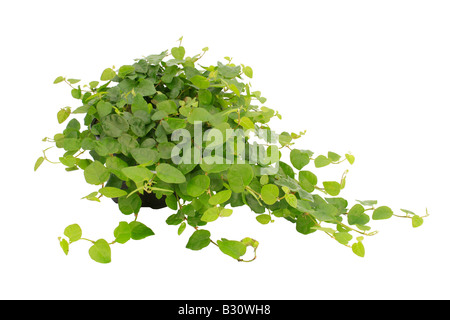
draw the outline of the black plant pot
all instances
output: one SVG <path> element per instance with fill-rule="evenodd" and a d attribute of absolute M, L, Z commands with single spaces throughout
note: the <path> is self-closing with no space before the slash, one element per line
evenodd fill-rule
<path fill-rule="evenodd" d="M 162 196 L 159 200 L 154 193 L 146 193 L 146 192 L 143 194 L 139 194 L 140 197 L 142 201 L 142 207 L 149 207 L 153 209 L 161 209 L 167 207 L 166 202 L 165 203 L 166 196 Z M 128 188 L 125 181 L 124 183 L 123 181 L 121 189 L 125 190 Z M 90 128 L 97 123 L 98 123 L 98 119 L 94 119 L 91 124 Z M 116 203 L 118 203 L 118 198 L 113 198 L 112 200 Z M 100 138 L 99 136 L 95 136 L 98 141 Z"/>
<path fill-rule="evenodd" d="M 165 203 L 166 196 L 162 196 L 159 200 L 154 193 L 146 193 L 146 192 L 143 194 L 139 194 L 140 197 L 142 201 L 142 207 L 148 207 L 154 209 L 161 209 L 167 207 L 166 202 Z M 124 181 L 122 184 L 122 189 L 127 189 L 127 185 Z M 116 203 L 118 203 L 118 198 L 113 198 L 112 200 Z"/>

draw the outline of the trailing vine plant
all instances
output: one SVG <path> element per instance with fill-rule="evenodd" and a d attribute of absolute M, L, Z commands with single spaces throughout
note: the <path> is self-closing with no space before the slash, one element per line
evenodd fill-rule
<path fill-rule="evenodd" d="M 80 80 L 59 76 L 53 83 L 66 83 L 80 106 L 63 108 L 56 114 L 59 124 L 69 121 L 62 132 L 42 140 L 55 145 L 44 150 L 34 166 L 35 172 L 45 161 L 62 164 L 67 172 L 82 170 L 87 184 L 99 188 L 82 199 L 99 202 L 104 198 L 114 198 L 122 214 L 133 217 L 131 222 L 121 221 L 113 233 L 112 241 L 84 239 L 80 226 L 74 223 L 64 230 L 64 237 L 59 237 L 60 245 L 66 256 L 73 243 L 83 240 L 93 243 L 88 252 L 91 258 L 100 263 L 109 263 L 111 259 L 111 244 L 124 244 L 130 240 L 140 240 L 153 235 L 153 230 L 137 219 L 149 194 L 175 211 L 167 219 L 167 224 L 177 226 L 179 236 L 190 226 L 193 230 L 186 247 L 192 250 L 200 250 L 212 244 L 237 261 L 254 261 L 259 242 L 248 237 L 239 241 L 226 239 L 213 240 L 206 224 L 228 218 L 236 207 L 247 206 L 255 213 L 256 221 L 266 225 L 277 219 L 287 220 L 301 235 L 308 235 L 318 231 L 352 250 L 358 256 L 365 256 L 364 237 L 376 234 L 369 225 L 370 220 L 384 220 L 394 216 L 410 219 L 414 228 L 423 224 L 423 217 L 402 208 L 402 214 L 395 214 L 391 208 L 377 205 L 377 201 L 357 201 L 352 207 L 343 197 L 338 197 L 346 182 L 346 171 L 340 180 L 319 182 L 311 167 L 320 168 L 346 161 L 352 165 L 356 159 L 350 154 L 340 155 L 333 152 L 316 156 L 312 151 L 294 148 L 294 142 L 305 133 L 273 132 L 268 124 L 273 117 L 282 118 L 279 113 L 265 106 L 266 99 L 245 80 L 253 77 L 252 67 L 234 64 L 229 56 L 216 65 L 204 66 L 197 63 L 209 49 L 205 47 L 200 54 L 188 58 L 180 38 L 178 46 L 158 54 L 136 59 L 134 64 L 104 69 L 99 81 L 94 81 L 82 86 Z M 47 150 L 54 147 L 63 150 L 64 154 L 57 161 L 48 159 Z M 290 164 L 280 160 L 281 152 L 289 152 Z M 242 259 L 249 246 L 255 254 L 248 260 Z"/>

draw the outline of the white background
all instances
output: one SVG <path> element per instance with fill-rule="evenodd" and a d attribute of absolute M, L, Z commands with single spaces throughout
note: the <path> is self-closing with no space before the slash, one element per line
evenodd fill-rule
<path fill-rule="evenodd" d="M 449 157 L 450 9 L 449 1 L 158 1 L 130 1 L 4 1 L 0 4 L 1 50 L 1 147 L 0 298 L 6 299 L 450 299 L 449 216 Z M 322 233 L 304 236 L 296 232 L 293 224 L 283 220 L 264 226 L 258 224 L 248 209 L 239 207 L 231 217 L 208 225 L 214 239 L 253 237 L 261 242 L 255 263 L 238 263 L 211 246 L 197 253 L 184 248 L 192 228 L 179 237 L 176 228 L 165 224 L 169 209 L 157 211 L 143 210 L 139 218 L 156 232 L 156 236 L 112 247 L 113 262 L 108 265 L 97 264 L 88 257 L 88 242 L 74 243 L 67 258 L 61 251 L 57 238 L 68 224 L 79 223 L 87 238 L 112 240 L 112 231 L 120 221 L 132 219 L 121 215 L 115 204 L 107 200 L 99 204 L 79 199 L 96 189 L 85 183 L 81 172 L 66 173 L 62 167 L 45 163 L 35 174 L 32 167 L 45 145 L 41 139 L 61 131 L 64 126 L 57 123 L 56 114 L 61 107 L 78 106 L 65 84 L 53 85 L 53 80 L 60 75 L 89 81 L 98 80 L 104 68 L 132 63 L 134 58 L 157 53 L 175 46 L 181 35 L 188 55 L 194 55 L 207 45 L 211 49 L 201 62 L 209 66 L 229 55 L 236 62 L 251 66 L 254 70 L 253 89 L 262 91 L 267 100 L 266 105 L 280 111 L 284 120 L 274 120 L 273 128 L 280 131 L 307 131 L 307 135 L 297 143 L 297 148 L 313 150 L 318 154 L 331 150 L 343 154 L 350 151 L 356 156 L 356 164 L 318 170 L 322 179 L 337 180 L 346 168 L 350 169 L 343 196 L 351 201 L 377 199 L 381 205 L 389 205 L 399 214 L 402 207 L 424 215 L 426 207 L 431 215 L 420 229 L 412 229 L 410 220 L 394 219 L 373 223 L 378 235 L 365 239 L 366 258 L 360 258 Z M 49 153 L 55 160 L 60 154 Z"/>

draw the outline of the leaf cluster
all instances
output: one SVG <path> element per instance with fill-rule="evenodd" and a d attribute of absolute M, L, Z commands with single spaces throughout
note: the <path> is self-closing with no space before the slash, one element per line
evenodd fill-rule
<path fill-rule="evenodd" d="M 60 241 L 63 251 L 68 255 L 70 244 L 83 239 L 93 243 L 88 253 L 92 259 L 101 263 L 111 262 L 111 244 L 143 239 L 154 234 L 152 230 L 137 220 L 142 206 L 142 195 L 152 193 L 174 211 L 167 219 L 167 224 L 176 226 L 179 236 L 189 226 L 195 229 L 185 247 L 192 250 L 201 250 L 212 243 L 227 255 L 239 261 L 252 261 L 256 256 L 258 241 L 247 237 L 239 241 L 224 239 L 214 241 L 205 226 L 230 216 L 235 208 L 245 206 L 255 213 L 255 220 L 262 224 L 268 224 L 280 219 L 290 222 L 298 233 L 306 235 L 321 231 L 342 245 L 349 246 L 356 255 L 364 256 L 363 236 L 374 235 L 369 224 L 370 220 L 384 220 L 395 215 L 389 207 L 377 206 L 377 201 L 362 201 L 352 206 L 340 194 L 346 183 L 346 171 L 339 181 L 318 181 L 318 177 L 311 170 L 346 161 L 351 165 L 356 160 L 352 154 L 340 155 L 334 152 L 316 156 L 313 151 L 294 148 L 294 142 L 306 133 L 273 132 L 268 124 L 272 118 L 282 118 L 278 112 L 264 105 L 266 101 L 259 91 L 254 91 L 248 81 L 254 75 L 250 66 L 234 64 L 229 56 L 215 65 L 203 66 L 198 62 L 208 49 L 204 48 L 201 53 L 188 57 L 181 44 L 167 51 L 137 59 L 132 64 L 104 69 L 99 79 L 82 86 L 79 80 L 60 76 L 53 82 L 69 84 L 71 96 L 80 104 L 77 108 L 65 107 L 57 111 L 57 121 L 66 127 L 59 133 L 45 140 L 64 152 L 58 161 L 49 161 L 45 151 L 35 164 L 35 171 L 46 161 L 63 165 L 66 171 L 82 171 L 87 184 L 97 189 L 82 198 L 99 203 L 102 197 L 117 199 L 119 211 L 126 216 L 135 215 L 132 222 L 121 221 L 114 231 L 114 241 L 84 239 L 78 224 L 67 227 Z M 172 137 L 180 130 L 185 130 L 194 138 L 197 129 L 202 133 L 200 139 L 193 139 L 189 160 L 195 157 L 199 161 L 175 161 L 174 155 L 181 155 L 179 145 Z M 405 209 L 403 217 L 411 218 L 414 227 L 421 226 L 423 218 Z M 289 152 L 290 163 L 275 161 L 281 152 Z M 249 260 L 243 259 L 248 247 L 254 250 L 254 258 Z M 229 130 L 240 130 L 243 134 L 238 138 L 226 135 Z M 220 132 L 225 139 L 214 139 L 214 132 Z M 218 154 L 218 147 L 227 152 L 225 156 Z M 249 151 L 259 147 L 256 155 Z"/>

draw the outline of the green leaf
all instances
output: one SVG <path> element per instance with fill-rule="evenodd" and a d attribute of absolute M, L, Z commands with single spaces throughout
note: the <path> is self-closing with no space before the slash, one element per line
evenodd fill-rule
<path fill-rule="evenodd" d="M 286 202 L 292 207 L 295 208 L 297 208 L 298 200 L 294 194 L 287 194 L 285 197 Z"/>
<path fill-rule="evenodd" d="M 135 117 L 132 118 L 128 120 L 131 130 L 135 135 L 139 137 L 144 137 L 147 133 L 147 129 L 144 120 L 135 116 Z M 143 110 L 139 110 L 135 112 L 144 112 Z"/>
<path fill-rule="evenodd" d="M 67 81 L 71 84 L 75 84 L 81 81 L 82 80 L 76 79 L 67 79 Z"/>
<path fill-rule="evenodd" d="M 98 192 L 93 192 L 88 195 L 82 198 L 82 199 L 86 199 L 90 201 L 100 202 L 99 198 L 97 198 Z"/>
<path fill-rule="evenodd" d="M 144 164 L 148 166 L 149 166 L 157 162 L 159 159 L 158 151 L 155 150 L 151 148 L 137 148 L 130 151 L 133 158 L 137 161 L 138 164 Z"/>
<path fill-rule="evenodd" d="M 180 210 L 175 214 L 173 214 L 169 216 L 166 220 L 166 223 L 169 225 L 178 225 L 182 223 L 185 219 L 185 216 L 181 210 Z M 177 210 L 177 203 L 176 197 L 172 195 L 171 197 L 167 197 L 166 199 L 166 203 L 167 203 L 167 199 L 171 198 L 175 198 L 175 205 L 173 210 Z M 169 204 L 168 207 L 170 207 Z"/>
<path fill-rule="evenodd" d="M 65 254 L 66 255 L 68 255 L 69 251 L 69 244 L 65 239 L 61 239 L 60 242 L 60 246 Z"/>
<path fill-rule="evenodd" d="M 200 250 L 206 247 L 210 244 L 211 240 L 210 237 L 211 235 L 209 231 L 205 230 L 196 230 L 189 239 L 188 244 L 187 242 L 186 248 L 193 250 Z"/>
<path fill-rule="evenodd" d="M 151 117 L 151 120 L 158 121 L 168 117 L 168 116 L 167 112 L 161 110 L 157 110 Z"/>
<path fill-rule="evenodd" d="M 255 128 L 255 126 L 251 119 L 243 115 L 243 117 L 241 117 L 239 124 L 246 130 L 254 130 Z M 236 122 L 238 121 L 237 119 Z"/>
<path fill-rule="evenodd" d="M 299 174 L 299 182 L 302 189 L 310 193 L 314 191 L 316 186 L 318 182 L 317 176 L 313 173 L 309 171 L 300 171 Z"/>
<path fill-rule="evenodd" d="M 133 214 L 138 214 L 140 210 L 142 205 L 142 201 L 139 195 L 135 193 L 128 196 L 124 196 L 119 198 L 118 201 L 119 209 L 123 214 L 128 215 L 135 213 Z"/>
<path fill-rule="evenodd" d="M 56 78 L 53 83 L 56 84 L 63 82 L 65 79 L 64 77 L 60 76 Z"/>
<path fill-rule="evenodd" d="M 404 209 L 400 209 L 400 210 L 408 215 L 416 216 L 417 215 L 413 212 L 409 210 Z"/>
<path fill-rule="evenodd" d="M 185 48 L 181 46 L 179 47 L 175 47 L 171 49 L 172 56 L 176 59 L 181 60 L 184 58 L 185 52 Z"/>
<path fill-rule="evenodd" d="M 85 105 L 81 106 L 75 109 L 72 113 L 73 114 L 83 114 L 87 113 L 91 111 L 93 107 L 90 105 Z"/>
<path fill-rule="evenodd" d="M 190 124 L 194 124 L 194 122 L 198 121 L 202 122 L 206 122 L 210 120 L 211 119 L 211 115 L 206 109 L 200 108 L 194 108 L 192 112 L 188 117 L 188 121 Z"/>
<path fill-rule="evenodd" d="M 254 193 L 249 191 L 248 193 L 240 194 L 236 193 L 232 194 L 231 203 L 232 206 L 240 206 L 245 204 L 246 205 L 254 212 L 259 214 L 265 212 L 266 208 L 263 206 L 262 201 L 259 201 L 259 197 Z M 235 198 L 240 198 L 239 200 Z"/>
<path fill-rule="evenodd" d="M 89 82 L 89 87 L 92 88 L 96 88 L 99 84 L 99 82 L 97 81 L 93 81 Z"/>
<path fill-rule="evenodd" d="M 125 78 L 128 74 L 133 73 L 135 71 L 135 67 L 134 67 L 130 65 L 125 65 L 121 67 L 120 67 L 118 72 L 118 76 L 121 78 Z"/>
<path fill-rule="evenodd" d="M 290 160 L 292 164 L 296 169 L 300 170 L 308 164 L 309 164 L 310 160 L 309 154 L 301 151 L 297 149 L 293 149 L 290 154 Z"/>
<path fill-rule="evenodd" d="M 171 129 L 174 130 L 181 129 L 186 127 L 186 120 L 184 119 L 173 118 L 169 118 L 167 121 L 168 124 Z"/>
<path fill-rule="evenodd" d="M 201 89 L 203 90 L 199 90 L 198 95 L 198 100 L 201 106 L 202 105 L 210 105 L 212 101 L 212 94 L 209 90 Z"/>
<path fill-rule="evenodd" d="M 145 97 L 146 96 L 152 96 L 157 92 L 155 88 L 154 83 L 148 79 L 140 79 L 138 85 L 134 88 L 136 93 L 141 95 Z"/>
<path fill-rule="evenodd" d="M 247 164 L 234 164 L 228 169 L 227 176 L 228 180 L 231 190 L 236 193 L 240 193 L 244 191 L 246 186 L 248 186 L 252 180 L 254 175 L 253 170 L 251 166 Z"/>
<path fill-rule="evenodd" d="M 422 226 L 424 222 L 423 218 L 416 215 L 415 214 L 412 218 L 412 224 L 413 228 L 416 228 Z"/>
<path fill-rule="evenodd" d="M 374 210 L 372 217 L 373 220 L 381 220 L 388 219 L 392 217 L 393 213 L 392 209 L 386 206 L 381 206 Z"/>
<path fill-rule="evenodd" d="M 102 122 L 102 127 L 105 134 L 111 137 L 115 137 L 116 138 L 120 137 L 123 133 L 126 133 L 129 129 L 129 125 L 126 119 L 123 117 L 116 114 L 112 114 L 105 117 Z"/>
<path fill-rule="evenodd" d="M 271 219 L 270 215 L 266 214 L 261 214 L 256 217 L 256 219 L 257 221 L 262 224 L 266 224 L 270 223 Z"/>
<path fill-rule="evenodd" d="M 314 162 L 315 163 L 315 167 L 318 168 L 324 167 L 330 164 L 331 162 L 331 160 L 326 157 L 322 155 L 321 155 L 317 157 Z"/>
<path fill-rule="evenodd" d="M 57 114 L 57 119 L 59 124 L 61 124 L 65 121 L 67 120 L 71 113 L 71 111 L 70 107 L 65 107 L 67 108 L 62 108 Z"/>
<path fill-rule="evenodd" d="M 194 85 L 200 89 L 208 89 L 210 85 L 210 83 L 208 79 L 200 75 L 196 75 L 191 78 L 190 79 L 190 80 Z"/>
<path fill-rule="evenodd" d="M 228 255 L 234 259 L 240 259 L 241 256 L 245 255 L 247 248 L 247 246 L 243 243 L 239 241 L 228 240 L 224 238 L 221 238 L 223 239 L 217 241 L 217 245 L 218 245 L 220 250 L 225 254 Z"/>
<path fill-rule="evenodd" d="M 100 263 L 106 264 L 111 262 L 111 250 L 109 245 L 107 241 L 103 239 L 100 239 L 95 242 L 93 246 L 89 249 L 89 254 L 92 259 L 97 262 Z"/>
<path fill-rule="evenodd" d="M 72 89 L 71 92 L 72 97 L 76 99 L 81 99 L 82 95 L 81 89 L 79 88 L 77 89 Z"/>
<path fill-rule="evenodd" d="M 127 167 L 128 165 L 125 161 L 115 156 L 111 157 L 108 157 L 106 161 L 106 167 L 115 175 L 120 179 L 123 180 L 127 180 L 127 177 L 122 173 L 121 169 Z"/>
<path fill-rule="evenodd" d="M 326 201 L 330 204 L 334 206 L 338 209 L 340 214 L 347 213 L 347 211 L 348 201 L 342 198 L 338 197 L 339 198 L 325 198 Z"/>
<path fill-rule="evenodd" d="M 64 233 L 64 235 L 68 237 L 70 242 L 71 243 L 80 240 L 82 236 L 82 231 L 79 225 L 77 224 L 72 224 L 65 228 Z"/>
<path fill-rule="evenodd" d="M 329 228 L 325 227 L 316 226 L 311 228 L 328 233 L 334 235 L 335 232 L 336 234 L 336 232 L 333 228 Z"/>
<path fill-rule="evenodd" d="M 371 227 L 363 225 L 357 224 L 356 223 L 356 227 L 361 230 L 364 231 L 370 231 L 371 229 Z"/>
<path fill-rule="evenodd" d="M 120 146 L 119 142 L 115 139 L 110 137 L 106 137 L 102 139 L 95 141 L 95 150 L 99 156 L 107 156 L 112 155 L 120 151 Z"/>
<path fill-rule="evenodd" d="M 241 71 L 241 66 L 237 66 L 225 65 L 220 62 L 218 62 L 218 72 L 225 78 L 231 79 L 239 76 Z"/>
<path fill-rule="evenodd" d="M 206 161 L 212 158 L 204 157 L 203 159 L 202 157 L 202 162 L 200 165 L 201 169 L 209 174 L 214 173 L 220 173 L 229 169 L 231 165 L 226 163 L 225 164 L 225 159 L 216 163 L 212 163 L 208 164 Z"/>
<path fill-rule="evenodd" d="M 282 187 L 285 187 L 292 191 L 298 191 L 301 189 L 299 183 L 295 180 L 289 176 L 287 178 L 283 178 L 277 179 L 274 180 L 275 184 L 276 184 Z"/>
<path fill-rule="evenodd" d="M 167 118 L 168 116 L 167 112 L 161 110 L 157 110 L 151 117 L 151 120 L 157 121 Z"/>
<path fill-rule="evenodd" d="M 323 185 L 325 189 L 325 190 L 328 194 L 332 196 L 336 196 L 339 195 L 341 188 L 340 183 L 332 181 L 326 181 L 322 183 L 324 184 Z"/>
<path fill-rule="evenodd" d="M 168 84 L 172 82 L 175 76 L 179 69 L 178 68 L 176 65 L 170 65 L 172 66 L 167 66 L 165 70 L 164 69 L 164 73 L 161 78 L 162 82 Z"/>
<path fill-rule="evenodd" d="M 158 110 L 166 112 L 168 114 L 173 114 L 178 112 L 178 109 L 176 103 L 172 100 L 166 100 L 158 103 L 156 106 Z"/>
<path fill-rule="evenodd" d="M 64 134 L 55 134 L 54 137 L 55 143 L 57 148 L 63 148 L 63 145 L 65 138 Z"/>
<path fill-rule="evenodd" d="M 257 249 L 259 245 L 259 242 L 257 240 L 247 237 L 241 240 L 241 242 L 247 247 L 249 246 L 255 249 Z"/>
<path fill-rule="evenodd" d="M 282 146 L 288 145 L 292 140 L 292 136 L 288 133 L 286 132 L 282 132 L 279 136 L 278 138 L 279 142 Z"/>
<path fill-rule="evenodd" d="M 141 94 L 137 94 L 135 97 L 131 106 L 131 109 L 132 113 L 135 113 L 140 110 L 145 112 L 146 113 L 150 112 L 149 111 L 149 109 L 148 104 L 144 98 Z"/>
<path fill-rule="evenodd" d="M 167 51 L 165 51 L 157 55 L 150 55 L 146 57 L 146 59 L 150 64 L 154 65 L 158 65 L 164 58 L 167 55 Z"/>
<path fill-rule="evenodd" d="M 45 161 L 44 157 L 39 157 L 36 162 L 34 166 L 34 171 L 37 171 L 38 169 L 42 164 Z"/>
<path fill-rule="evenodd" d="M 373 206 L 377 204 L 379 202 L 376 200 L 367 200 L 365 201 L 355 200 L 364 206 Z"/>
<path fill-rule="evenodd" d="M 123 244 L 130 240 L 131 238 L 131 228 L 128 222 L 123 222 L 123 221 L 119 223 L 119 225 L 114 231 L 115 242 Z"/>
<path fill-rule="evenodd" d="M 99 185 L 106 182 L 109 179 L 110 175 L 109 171 L 108 171 L 102 163 L 98 161 L 95 161 L 92 163 L 85 169 L 84 174 L 87 183 L 94 185 Z"/>
<path fill-rule="evenodd" d="M 127 195 L 127 192 L 121 189 L 120 189 L 113 187 L 104 187 L 99 190 L 99 194 L 100 193 L 106 197 L 111 198 L 118 198 Z"/>
<path fill-rule="evenodd" d="M 64 157 L 60 157 L 59 159 L 62 164 L 70 168 L 75 166 L 79 160 L 71 155 L 68 155 Z"/>
<path fill-rule="evenodd" d="M 251 78 L 253 78 L 253 71 L 251 67 L 247 66 L 246 65 L 243 69 L 244 74 L 248 77 Z"/>
<path fill-rule="evenodd" d="M 218 219 L 218 218 L 220 214 L 220 209 L 217 207 L 214 207 L 210 208 L 204 212 L 201 218 L 201 221 L 208 222 L 212 222 Z"/>
<path fill-rule="evenodd" d="M 343 175 L 340 182 L 340 186 L 341 190 L 345 188 L 346 184 L 346 178 L 348 171 L 349 170 L 346 170 Z"/>
<path fill-rule="evenodd" d="M 233 83 L 229 83 L 228 85 L 229 89 L 239 97 L 240 97 L 241 94 L 239 88 Z"/>
<path fill-rule="evenodd" d="M 329 158 L 332 162 L 336 162 L 340 160 L 341 156 L 335 153 L 330 151 L 329 153 L 328 151 L 328 160 Z"/>
<path fill-rule="evenodd" d="M 363 242 L 358 241 L 352 245 L 352 250 L 356 255 L 360 257 L 364 257 L 365 255 L 365 249 L 363 244 L 361 243 Z"/>
<path fill-rule="evenodd" d="M 100 80 L 103 81 L 107 81 L 111 80 L 116 76 L 116 72 L 112 69 L 110 68 L 106 68 L 102 73 Z"/>
<path fill-rule="evenodd" d="M 208 200 L 209 204 L 214 206 L 220 204 L 221 204 L 227 201 L 231 198 L 232 192 L 231 190 L 225 190 L 219 192 L 214 195 Z"/>
<path fill-rule="evenodd" d="M 328 222 L 337 220 L 336 219 L 336 215 L 339 213 L 337 208 L 332 205 L 326 204 L 322 204 L 317 211 L 312 211 L 311 214 L 312 215 L 318 220 Z"/>
<path fill-rule="evenodd" d="M 363 225 L 367 224 L 370 220 L 369 216 L 365 214 L 365 210 L 363 206 L 359 204 L 355 204 L 349 211 L 347 216 L 349 225 Z"/>
<path fill-rule="evenodd" d="M 300 215 L 297 217 L 296 224 L 296 230 L 300 233 L 304 235 L 307 235 L 313 233 L 317 231 L 316 229 L 312 229 L 315 225 L 315 221 L 311 216 L 304 214 L 306 215 Z"/>
<path fill-rule="evenodd" d="M 347 245 L 353 238 L 353 236 L 347 232 L 339 232 L 334 234 L 335 239 L 340 243 L 344 245 Z"/>
<path fill-rule="evenodd" d="M 191 217 L 195 216 L 196 212 L 196 211 L 195 207 L 191 204 L 186 204 L 188 205 L 184 205 L 180 210 L 180 213 L 187 216 Z"/>
<path fill-rule="evenodd" d="M 354 156 L 350 154 L 346 154 L 345 156 L 348 162 L 349 162 L 352 166 L 355 160 L 355 157 Z"/>
<path fill-rule="evenodd" d="M 133 221 L 129 224 L 131 231 L 131 238 L 134 240 L 141 240 L 150 236 L 154 235 L 154 233 L 152 230 L 142 223 L 137 221 Z"/>
<path fill-rule="evenodd" d="M 209 188 L 210 184 L 210 179 L 208 176 L 204 175 L 197 175 L 188 181 L 187 188 L 187 194 L 193 197 L 198 197 L 201 195 Z"/>
<path fill-rule="evenodd" d="M 311 207 L 312 203 L 310 201 L 306 200 L 298 200 L 297 203 L 297 208 L 295 208 L 301 212 L 305 213 L 309 213 L 309 212 L 313 211 L 312 206 Z"/>
<path fill-rule="evenodd" d="M 72 138 L 65 138 L 63 142 L 63 146 L 66 151 L 78 151 L 81 147 L 81 141 L 80 139 Z"/>
<path fill-rule="evenodd" d="M 142 167 L 135 166 L 133 167 L 126 167 L 121 170 L 123 174 L 129 178 L 130 179 L 137 183 L 150 180 L 154 175 L 151 171 L 146 168 Z"/>
<path fill-rule="evenodd" d="M 173 210 L 177 210 L 178 208 L 178 204 L 177 197 L 173 194 L 166 196 L 165 202 L 168 208 L 172 209 Z"/>
<path fill-rule="evenodd" d="M 187 224 L 186 226 L 186 222 L 182 222 L 179 227 L 177 232 L 179 236 L 180 235 L 184 232 L 184 229 L 185 231 Z"/>
<path fill-rule="evenodd" d="M 159 156 L 163 159 L 171 159 L 172 149 L 173 149 L 175 145 L 171 142 L 162 142 L 158 144 L 157 149 L 159 153 Z"/>
<path fill-rule="evenodd" d="M 66 129 L 68 130 L 64 131 L 65 132 L 75 131 L 79 131 L 81 128 L 81 126 L 80 122 L 76 119 L 72 119 L 67 125 Z"/>
<path fill-rule="evenodd" d="M 185 176 L 183 175 L 181 171 L 174 167 L 168 164 L 162 163 L 156 167 L 157 176 L 163 181 L 167 183 L 175 183 L 177 184 L 184 183 L 186 180 Z"/>
<path fill-rule="evenodd" d="M 269 183 L 269 179 L 268 175 L 264 175 L 262 176 L 261 176 L 260 180 L 260 184 L 263 185 L 267 184 Z"/>
<path fill-rule="evenodd" d="M 261 192 L 262 199 L 266 204 L 271 205 L 278 201 L 279 190 L 278 186 L 277 186 L 273 184 L 267 184 L 262 187 Z"/>
<path fill-rule="evenodd" d="M 220 215 L 218 216 L 223 217 L 228 217 L 232 215 L 233 211 L 232 209 L 224 208 L 222 210 L 221 208 Z"/>

